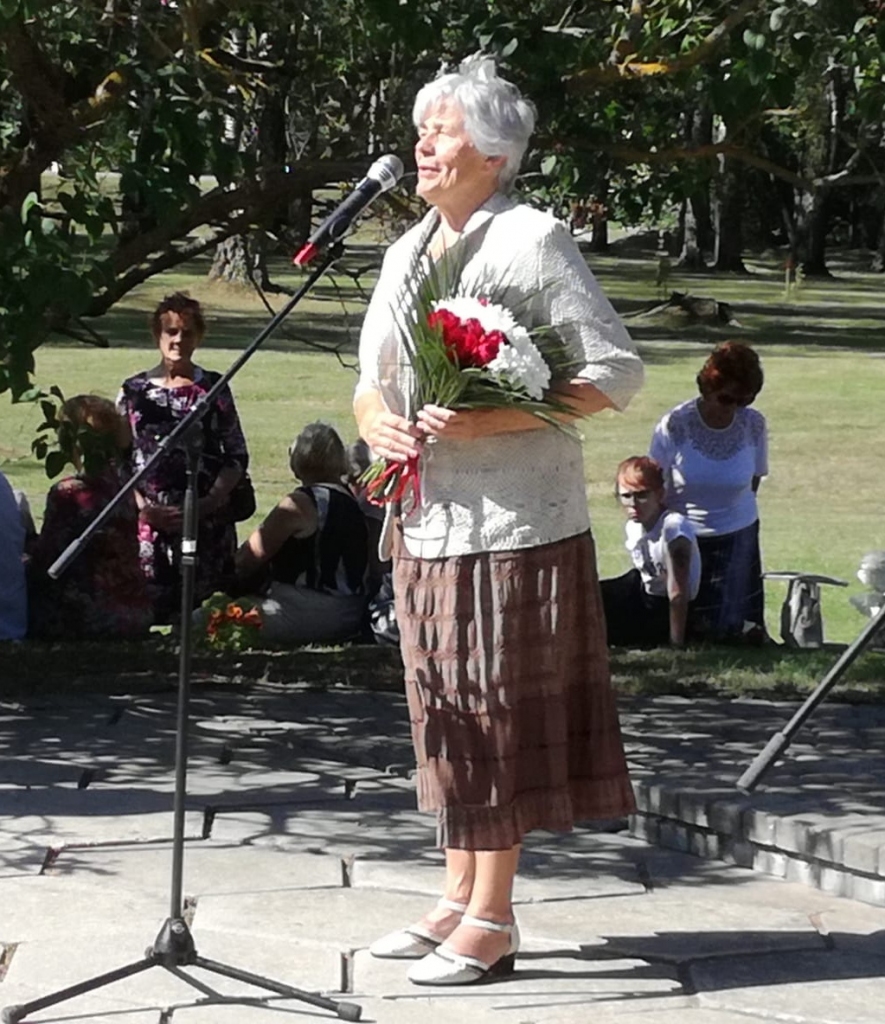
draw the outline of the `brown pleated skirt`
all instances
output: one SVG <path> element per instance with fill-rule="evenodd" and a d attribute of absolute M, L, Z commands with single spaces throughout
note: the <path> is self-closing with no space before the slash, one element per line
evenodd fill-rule
<path fill-rule="evenodd" d="M 440 847 L 473 850 L 510 849 L 531 829 L 566 831 L 577 821 L 624 816 L 635 809 L 609 673 L 606 637 L 592 537 L 589 532 L 559 542 L 529 549 L 424 560 L 409 555 L 399 535 L 394 544 L 394 588 L 417 770 L 418 808 L 437 812 Z"/>

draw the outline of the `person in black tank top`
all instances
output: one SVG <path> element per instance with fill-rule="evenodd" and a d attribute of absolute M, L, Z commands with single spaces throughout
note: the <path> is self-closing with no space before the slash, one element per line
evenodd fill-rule
<path fill-rule="evenodd" d="M 262 573 L 269 574 L 270 586 L 266 597 L 259 604 L 266 641 L 290 644 L 340 640 L 358 635 L 364 624 L 367 602 L 365 581 L 368 564 L 368 537 L 365 519 L 356 500 L 342 481 L 347 469 L 346 450 L 337 432 L 330 425 L 314 422 L 305 427 L 290 448 L 290 468 L 302 485 L 284 497 L 239 549 L 236 560 L 237 577 L 246 582 Z"/>

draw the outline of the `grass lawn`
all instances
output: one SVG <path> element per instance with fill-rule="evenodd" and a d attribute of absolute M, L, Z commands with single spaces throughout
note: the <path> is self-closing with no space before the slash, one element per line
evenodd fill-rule
<path fill-rule="evenodd" d="M 862 629 L 863 619 L 848 603 L 848 595 L 863 590 L 854 575 L 864 552 L 885 546 L 882 486 L 885 468 L 880 396 L 885 395 L 885 277 L 865 273 L 859 260 L 833 260 L 834 279 L 806 284 L 786 299 L 777 256 L 752 262 L 750 277 L 672 274 L 667 287 L 731 302 L 740 328 L 691 327 L 636 315 L 656 301 L 654 254 L 635 248 L 589 261 L 635 336 L 647 367 L 647 385 L 624 414 L 604 413 L 586 424 L 585 465 L 601 575 L 614 575 L 629 568 L 623 545 L 623 518 L 612 497 L 612 474 L 620 458 L 646 451 L 653 425 L 668 408 L 696 393 L 694 378 L 712 344 L 733 336 L 759 349 L 767 380 L 757 405 L 769 421 L 771 474 L 760 490 L 763 555 L 766 570 L 804 569 L 841 577 L 851 583 L 850 589 L 824 588 L 824 618 L 828 641 L 849 642 Z M 334 424 L 348 441 L 356 435 L 350 411 L 361 304 L 352 276 L 345 273 L 324 282 L 240 373 L 233 385 L 249 443 L 261 515 L 290 487 L 286 448 L 301 425 L 318 417 Z M 182 287 L 205 303 L 210 325 L 200 361 L 214 369 L 224 369 L 266 321 L 268 314 L 255 294 L 207 282 L 208 259 L 147 282 L 93 326 L 111 342 L 107 351 L 69 343 L 43 346 L 36 357 L 39 384 L 59 383 L 67 396 L 88 390 L 113 397 L 123 377 L 154 363 L 146 317 L 160 296 Z M 0 467 L 16 485 L 25 488 L 38 515 L 48 480 L 30 455 L 30 441 L 40 416 L 37 407 L 0 401 Z M 354 245 L 346 258 L 349 269 L 367 269 L 362 282 L 368 289 L 380 254 L 373 247 Z M 767 584 L 769 629 L 778 635 L 778 615 L 786 584 Z M 298 275 L 280 264 L 278 282 L 295 286 Z M 693 673 L 687 654 L 670 673 Z M 753 663 L 750 654 L 731 651 L 726 658 Z M 278 308 L 286 297 L 270 296 Z"/>
<path fill-rule="evenodd" d="M 838 658 L 836 650 L 796 650 L 781 645 L 749 650 L 721 647 L 644 651 L 613 650 L 611 663 L 613 680 L 620 693 L 639 696 L 715 697 L 787 701 L 803 699 L 818 684 Z M 31 642 L 21 645 L 0 642 L 0 698 L 83 690 L 93 693 L 126 693 L 175 688 L 177 682 L 178 652 L 172 637 L 153 635 L 146 642 L 95 642 L 52 644 Z M 397 648 L 366 645 L 232 653 L 208 651 L 199 647 L 194 652 L 192 677 L 195 684 L 247 686 L 254 680 L 327 689 L 347 687 L 402 691 L 402 667 Z M 885 702 L 885 653 L 878 649 L 858 658 L 832 692 L 831 698 L 860 704 Z"/>

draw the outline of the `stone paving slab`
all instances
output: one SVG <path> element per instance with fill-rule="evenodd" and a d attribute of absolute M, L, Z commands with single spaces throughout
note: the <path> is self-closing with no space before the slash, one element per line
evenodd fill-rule
<path fill-rule="evenodd" d="M 47 876 L 35 876 L 0 883 L 0 942 L 11 943 L 49 939 L 59 936 L 70 936 L 77 944 L 92 943 L 98 937 L 113 935 L 115 943 L 123 935 L 133 934 L 133 943 L 127 956 L 136 960 L 152 940 L 169 912 L 169 886 L 152 891 L 137 891 L 119 884 L 115 876 L 96 872 L 92 877 L 77 880 Z M 136 925 L 142 929 L 141 936 L 133 930 Z"/>
<path fill-rule="evenodd" d="M 340 858 L 321 854 L 282 853 L 271 849 L 251 849 L 207 840 L 188 844 L 185 850 L 183 888 L 187 896 L 201 897 L 241 891 L 245 888 L 254 892 L 336 887 L 342 884 L 342 862 Z M 62 851 L 46 874 L 51 877 L 66 876 L 82 880 L 83 876 L 95 875 L 113 877 L 116 891 L 131 889 L 158 894 L 169 889 L 172 861 L 172 844 L 150 847 L 110 847 Z M 236 860 L 247 862 L 247 871 L 231 869 Z"/>
<path fill-rule="evenodd" d="M 304 890 L 265 894 L 237 893 L 200 898 L 195 919 L 196 927 L 246 936 L 297 935 L 345 951 L 367 946 L 378 936 L 419 918 L 427 908 L 427 896 L 340 888 L 325 890 Z"/>
<path fill-rule="evenodd" d="M 749 915 L 740 900 L 740 894 L 718 891 L 702 897 L 697 891 L 669 892 L 617 899 L 552 902 L 526 905 L 519 909 L 520 928 L 528 938 L 556 939 L 578 944 L 589 953 L 602 956 L 627 952 L 656 961 L 679 962 L 697 957 L 730 956 L 805 949 L 818 950 L 825 948 L 823 940 L 805 912 L 756 906 Z"/>
<path fill-rule="evenodd" d="M 139 1008 L 98 993 L 89 993 L 29 1016 L 24 1024 L 40 1024 L 52 1021 L 67 1024 L 78 1024 L 82 1022 L 90 1024 L 158 1024 L 160 1015 L 159 1008 Z M 46 995 L 48 990 L 25 985 L 0 986 L 0 1008 L 27 1003 Z"/>
<path fill-rule="evenodd" d="M 415 811 L 407 720 L 400 695 L 308 692 L 260 682 L 253 687 L 213 687 L 195 695 L 187 832 L 197 838 L 185 844 L 184 893 L 196 897 L 193 930 L 200 954 L 308 989 L 355 988 L 351 998 L 389 1024 L 422 1020 L 565 1024 L 592 1021 L 640 1024 L 723 1024 L 779 1019 L 816 1024 L 866 1024 L 885 999 L 885 909 L 841 897 L 847 875 L 853 895 L 877 896 L 880 832 L 885 831 L 885 711 L 829 708 L 752 799 L 736 793 L 734 782 L 767 734 L 793 713 L 790 703 L 658 700 L 624 703 L 624 722 L 642 811 L 632 825 L 654 837 L 655 847 L 623 832 L 579 830 L 567 836 L 532 835 L 526 845 L 516 895 L 525 944 L 515 979 L 476 989 L 422 991 L 405 982 L 405 965 L 373 961 L 365 948 L 377 936 L 418 918 L 438 891 L 440 863 L 430 818 Z M 0 1006 L 45 993 L 46 978 L 65 971 L 70 981 L 143 954 L 167 914 L 169 843 L 123 845 L 132 835 L 169 840 L 175 693 L 161 691 L 137 696 L 73 696 L 0 707 L 0 741 L 9 740 L 10 759 L 0 767 L 0 943 L 17 944 L 0 987 Z M 164 1022 L 333 1019 L 283 1000 L 270 1006 L 194 1007 L 195 994 L 159 968 L 151 968 L 115 997 L 95 994 L 34 1016 L 36 1021 L 70 1018 L 161 1023 L 160 1006 L 174 1007 Z M 60 839 L 58 856 L 40 876 L 46 843 Z M 72 846 L 71 838 L 110 845 Z M 826 886 L 819 892 L 788 879 Z"/>
<path fill-rule="evenodd" d="M 429 818 L 413 810 L 401 810 L 402 800 L 385 812 L 382 808 L 366 809 L 359 804 L 330 803 L 318 808 L 304 809 L 297 805 L 269 809 L 265 811 L 223 812 L 216 818 L 212 832 L 213 837 L 222 841 L 235 840 L 282 850 L 307 852 L 318 850 L 341 856 L 361 854 L 388 857 L 394 854 L 406 860 L 420 858 L 433 848 L 435 830 Z"/>
<path fill-rule="evenodd" d="M 595 1013 L 595 1004 L 617 1001 L 623 1005 L 633 1000 L 640 1001 L 683 996 L 683 988 L 673 969 L 667 966 L 628 959 L 614 959 L 599 961 L 584 959 L 579 952 L 567 956 L 564 950 L 548 951 L 538 944 L 527 942 L 518 960 L 518 969 L 508 978 L 475 988 L 470 995 L 471 1004 L 494 1005 L 501 1013 L 511 1009 L 518 1015 L 542 1009 L 547 1014 L 552 1006 L 584 1002 L 587 1015 Z M 395 961 L 377 961 L 364 950 L 354 956 L 355 994 L 383 995 L 386 999 L 408 1001 L 421 997 L 406 977 L 407 964 Z M 427 986 L 426 993 L 444 1003 L 448 999 L 455 1001 L 458 994 L 451 988 Z"/>
<path fill-rule="evenodd" d="M 646 1005 L 634 1010 L 615 1007 L 611 1016 L 599 1017 L 598 1003 L 593 1009 L 593 1020 L 616 1021 L 620 1024 L 752 1024 L 765 1021 L 770 1023 L 771 1019 L 767 1014 L 739 1014 L 726 1011 L 720 1011 L 696 1005 L 687 1001 L 685 1005 L 668 1009 L 653 1005 Z M 588 1024 L 586 1009 L 578 1006 L 567 1017 L 555 1014 L 549 1018 L 544 1018 L 544 1024 Z"/>
<path fill-rule="evenodd" d="M 38 981 L 42 995 L 61 990 L 141 960 L 154 937 L 148 934 L 140 945 L 135 937 L 109 933 L 81 932 L 66 936 L 42 937 L 37 941 L 26 941 L 18 945 L 9 965 L 7 976 L 0 988 L 0 998 L 8 1002 L 7 986 L 13 990 L 19 981 L 34 986 Z M 103 989 L 102 998 L 111 998 L 130 1008 L 145 1008 L 179 1000 L 188 994 L 188 989 L 164 969 L 152 967 L 142 972 L 114 982 Z"/>
<path fill-rule="evenodd" d="M 210 960 L 235 968 L 257 974 L 285 985 L 310 992 L 338 990 L 342 982 L 341 951 L 331 946 L 289 937 L 282 933 L 276 932 L 272 942 L 241 934 L 201 927 L 194 921 L 193 937 L 199 954 Z M 187 967 L 185 971 L 225 995 L 268 996 L 268 991 L 200 969 Z"/>
<path fill-rule="evenodd" d="M 791 702 L 670 698 L 622 699 L 622 718 L 641 811 L 632 824 L 639 838 L 700 856 L 716 858 L 885 906 L 885 708 L 821 705 L 752 797 L 741 795 L 734 784 L 770 735 L 783 726 L 798 705 Z M 260 680 L 251 685 L 197 685 L 193 699 L 191 799 L 237 806 L 241 798 L 286 797 L 292 772 L 333 771 L 358 771 L 364 786 L 383 785 L 366 776 L 390 771 L 408 774 L 412 761 L 402 694 L 340 690 L 320 693 L 305 686 Z M 0 767 L 0 811 L 8 788 L 30 774 L 33 799 L 34 786 L 57 790 L 76 786 L 85 770 L 120 787 L 130 771 L 133 783 L 164 759 L 166 770 L 152 773 L 151 791 L 157 801 L 171 791 L 175 693 L 168 690 L 135 694 L 54 694 L 3 703 L 0 731 L 11 739 L 6 787 Z"/>
<path fill-rule="evenodd" d="M 30 861 L 39 850 L 42 859 L 49 847 L 93 843 L 152 841 L 172 838 L 172 810 L 135 812 L 139 798 L 121 793 L 113 793 L 106 799 L 79 800 L 72 793 L 69 807 L 57 792 L 49 796 L 38 792 L 31 803 L 25 793 L 17 794 L 17 803 L 25 814 L 0 813 L 0 833 L 11 833 L 18 836 L 20 848 Z M 185 835 L 199 837 L 202 833 L 203 814 L 189 810 L 185 816 Z"/>
<path fill-rule="evenodd" d="M 835 951 L 820 951 L 754 960 L 740 959 L 690 964 L 689 971 L 702 1005 L 742 1012 L 758 1013 L 762 1007 L 772 1019 L 795 1020 L 797 1006 L 802 1008 L 801 1020 L 807 1024 L 881 1024 L 885 1010 L 885 956 L 844 955 Z"/>
<path fill-rule="evenodd" d="M 634 872 L 632 879 L 619 877 L 617 873 L 599 871 L 599 865 L 582 864 L 580 874 L 562 877 L 558 872 L 556 858 L 545 858 L 542 853 L 529 848 L 523 855 L 521 871 L 514 886 L 514 899 L 517 904 L 545 900 L 562 900 L 574 897 L 584 898 L 591 894 L 602 897 L 645 893 L 645 889 Z M 399 890 L 439 894 L 444 871 L 441 857 L 434 863 L 400 864 L 384 860 L 374 860 L 358 857 L 354 860 L 351 872 L 351 884 L 357 888 Z"/>
<path fill-rule="evenodd" d="M 275 998 L 259 1005 L 251 1005 L 240 1003 L 234 1005 L 182 1006 L 174 1008 L 169 1018 L 169 1024 L 299 1024 L 318 1024 L 322 1022 L 333 1022 L 340 1019 L 330 1012 L 312 1007 L 305 1003 L 284 998 Z"/>
<path fill-rule="evenodd" d="M 428 996 L 413 995 L 401 998 L 380 999 L 375 997 L 357 999 L 363 1009 L 362 1024 L 413 1024 L 425 1020 L 434 1024 L 587 1024 L 594 1021 L 603 1024 L 727 1024 L 752 1024 L 760 1018 L 700 1009 L 692 999 L 683 996 L 623 999 L 614 994 L 609 1000 L 587 998 L 587 994 L 563 995 L 546 1003 L 542 998 L 518 997 L 511 1001 L 505 996 L 477 993 L 470 1001 L 436 995 Z"/>

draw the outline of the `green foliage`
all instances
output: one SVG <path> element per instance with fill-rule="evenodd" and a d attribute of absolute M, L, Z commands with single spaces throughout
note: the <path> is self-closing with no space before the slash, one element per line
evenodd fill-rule
<path fill-rule="evenodd" d="M 152 275 L 209 250 L 231 235 L 261 228 L 293 244 L 290 201 L 362 171 L 369 153 L 411 149 L 411 105 L 416 91 L 441 65 L 483 47 L 535 101 L 540 115 L 522 187 L 533 202 L 565 214 L 572 200 L 595 199 L 623 224 L 657 223 L 684 199 L 720 185 L 720 143 L 727 145 L 730 160 L 743 160 L 748 189 L 777 219 L 788 218 L 812 189 L 846 189 L 854 174 L 873 184 L 885 174 L 885 143 L 881 112 L 885 106 L 885 20 L 880 7 L 857 0 L 726 4 L 707 0 L 646 0 L 639 15 L 627 1 L 593 4 L 554 0 L 429 0 L 241 1 L 233 5 L 194 0 L 178 4 L 1 0 L 0 21 L 0 389 L 20 398 L 31 392 L 35 351 L 56 331 L 96 343 L 87 323 Z M 841 89 L 836 130 L 830 94 L 837 83 Z M 693 124 L 707 123 L 707 137 L 695 138 Z"/>

